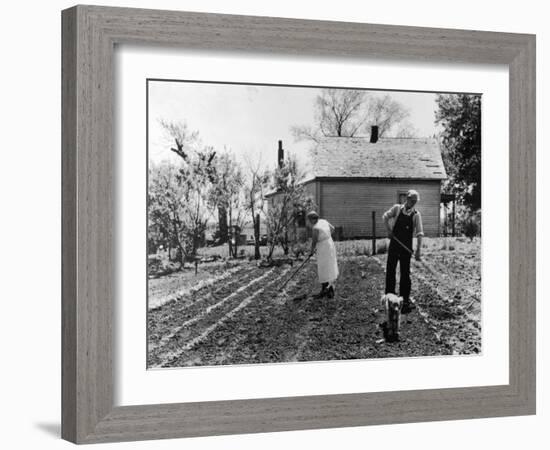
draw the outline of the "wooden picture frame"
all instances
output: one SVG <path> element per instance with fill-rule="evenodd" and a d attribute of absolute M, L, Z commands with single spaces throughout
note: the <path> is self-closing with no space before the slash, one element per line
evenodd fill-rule
<path fill-rule="evenodd" d="M 62 438 L 77 443 L 86 443 L 357 426 L 378 424 L 535 414 L 535 35 L 381 25 L 88 6 L 76 6 L 62 12 L 62 428 Z M 207 50 L 232 50 L 299 55 L 355 58 L 378 57 L 424 61 L 504 64 L 509 67 L 510 182 L 509 384 L 477 387 L 185 403 L 113 407 L 113 324 L 114 280 L 113 250 L 113 93 L 113 47 L 119 43 L 148 44 Z"/>

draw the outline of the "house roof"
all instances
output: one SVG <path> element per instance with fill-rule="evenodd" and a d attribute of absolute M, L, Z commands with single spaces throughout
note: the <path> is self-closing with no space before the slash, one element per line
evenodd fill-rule
<path fill-rule="evenodd" d="M 312 151 L 312 170 L 307 178 L 312 179 L 321 177 L 336 178 L 408 178 L 441 180 L 447 178 L 438 142 L 432 138 L 381 138 L 375 143 L 370 143 L 369 138 L 359 137 L 324 137 Z"/>

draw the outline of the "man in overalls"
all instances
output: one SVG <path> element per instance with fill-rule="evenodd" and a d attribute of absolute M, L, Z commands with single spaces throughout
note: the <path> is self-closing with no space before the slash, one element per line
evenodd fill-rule
<path fill-rule="evenodd" d="M 388 253 L 386 271 L 386 282 L 385 293 L 391 293 L 395 294 L 396 274 L 397 263 L 399 262 L 400 266 L 400 279 L 399 294 L 403 299 L 403 305 L 402 312 L 407 314 L 415 307 L 410 301 L 411 282 L 410 277 L 410 262 L 413 252 L 412 248 L 413 244 L 413 236 L 417 236 L 417 245 L 415 255 L 416 260 L 421 260 L 421 251 L 423 231 L 421 216 L 419 212 L 414 208 L 419 199 L 419 195 L 417 191 L 413 190 L 409 190 L 404 205 L 396 204 L 383 214 L 383 219 L 388 231 L 388 235 L 390 242 Z"/>

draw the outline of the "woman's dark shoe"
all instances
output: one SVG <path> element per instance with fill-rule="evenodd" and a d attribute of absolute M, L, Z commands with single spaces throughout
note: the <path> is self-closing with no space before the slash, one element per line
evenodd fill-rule
<path fill-rule="evenodd" d="M 327 298 L 331 299 L 334 298 L 335 294 L 335 291 L 333 286 L 330 286 L 327 291 Z"/>
<path fill-rule="evenodd" d="M 325 297 L 327 295 L 328 291 L 327 292 L 328 283 L 322 283 L 321 290 L 318 294 L 314 295 L 313 298 L 318 299 Z"/>

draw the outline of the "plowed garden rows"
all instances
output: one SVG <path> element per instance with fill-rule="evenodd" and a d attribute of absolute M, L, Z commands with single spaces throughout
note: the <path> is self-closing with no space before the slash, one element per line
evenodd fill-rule
<path fill-rule="evenodd" d="M 455 251 L 431 253 L 422 263 L 424 267 L 430 270 L 424 272 L 425 278 L 419 277 L 419 291 L 418 296 L 422 299 L 428 319 L 438 331 L 442 339 L 453 348 L 453 353 L 464 354 L 473 354 L 481 352 L 481 261 L 478 252 L 460 253 Z M 447 286 L 448 290 L 443 289 L 449 296 L 447 305 L 442 306 L 442 302 L 438 300 L 438 296 L 433 292 L 436 285 L 440 291 L 443 286 Z M 439 273 L 445 274 L 443 280 L 435 274 Z M 454 291 L 449 290 L 452 286 Z"/>
<path fill-rule="evenodd" d="M 479 280 L 476 276 L 476 269 L 472 267 L 466 270 L 464 265 L 460 265 L 460 269 L 456 263 L 454 270 L 447 265 L 446 258 L 440 259 L 439 255 L 426 255 L 425 259 L 419 263 L 413 260 L 413 266 L 420 270 L 419 277 L 431 281 L 437 282 L 437 290 L 442 292 L 441 296 L 451 302 L 465 300 L 475 301 L 480 302 L 480 293 L 468 286 L 470 278 L 479 284 Z M 431 263 L 425 263 L 427 259 Z"/>
<path fill-rule="evenodd" d="M 148 310 L 156 309 L 165 304 L 170 302 L 179 300 L 190 295 L 194 292 L 208 287 L 225 279 L 236 276 L 238 272 L 243 271 L 243 265 L 213 264 L 205 264 L 201 266 L 198 275 L 190 275 L 184 272 L 176 272 L 164 277 L 149 279 L 148 286 Z"/>
<path fill-rule="evenodd" d="M 414 297 L 426 321 L 440 340 L 455 354 L 473 354 L 481 352 L 481 328 L 480 321 L 469 314 L 459 305 L 442 300 L 438 293 L 430 284 L 423 280 L 419 280 Z"/>
<path fill-rule="evenodd" d="M 297 348 L 294 337 L 299 332 L 306 322 L 306 318 L 297 311 L 295 297 L 299 294 L 305 293 L 314 288 L 315 276 L 314 270 L 316 266 L 312 264 L 303 269 L 287 286 L 284 293 L 278 293 L 282 277 L 271 283 L 265 289 L 251 305 L 216 328 L 201 345 L 185 350 L 176 358 L 167 362 L 166 366 L 207 365 L 278 362 L 295 360 L 293 356 Z"/>
<path fill-rule="evenodd" d="M 167 331 L 175 329 L 185 322 L 191 320 L 200 315 L 208 308 L 216 304 L 230 296 L 238 289 L 266 273 L 265 271 L 254 266 L 246 266 L 237 271 L 231 279 L 219 281 L 213 284 L 194 291 L 189 294 L 174 301 L 165 304 L 148 312 L 148 335 L 149 351 L 154 350 L 159 344 L 162 338 L 166 338 Z"/>
<path fill-rule="evenodd" d="M 209 300 L 173 311 L 174 316 L 179 318 L 171 323 L 169 329 L 164 331 L 161 339 L 149 347 L 148 358 L 148 366 L 153 367 L 163 365 L 180 354 L 202 343 L 213 331 L 249 305 L 253 301 L 265 290 L 281 282 L 281 278 L 285 276 L 291 267 L 286 267 L 276 274 L 274 269 L 256 269 L 249 273 L 247 280 L 241 279 L 239 284 L 231 283 L 218 290 L 211 297 L 216 299 L 216 301 Z"/>
<path fill-rule="evenodd" d="M 165 333 L 158 343 L 157 341 L 150 346 L 150 351 L 153 351 L 167 343 L 183 330 L 208 317 L 216 317 L 216 314 L 211 314 L 214 310 L 219 314 L 217 315 L 224 313 L 222 307 L 226 304 L 231 305 L 242 293 L 246 293 L 254 285 L 269 276 L 273 270 L 271 270 L 254 279 L 243 285 L 238 287 L 232 292 L 215 303 L 207 306 L 204 304 L 200 311 L 196 312 L 197 306 L 196 302 L 192 307 L 187 307 L 183 312 L 188 317 L 192 317 L 185 320 L 169 333 Z M 245 301 L 242 305 L 246 305 Z M 238 308 L 242 307 L 240 304 Z M 191 312 L 188 310 L 195 310 Z M 192 315 L 194 311 L 196 314 Z"/>
<path fill-rule="evenodd" d="M 435 335 L 437 340 L 441 342 L 455 354 L 475 354 L 481 352 L 481 318 L 480 267 L 479 258 L 473 254 L 469 259 L 455 252 L 432 252 L 424 254 L 422 262 L 413 261 L 412 268 L 412 296 L 418 307 L 418 313 L 423 318 Z M 379 258 L 383 267 L 386 260 L 385 256 Z"/>
<path fill-rule="evenodd" d="M 432 258 L 433 264 L 440 268 L 451 277 L 462 281 L 475 292 L 480 295 L 481 263 L 480 250 L 475 252 L 459 253 L 454 251 L 433 253 L 434 258 Z"/>
<path fill-rule="evenodd" d="M 328 308 L 318 303 L 309 304 L 309 315 L 317 321 L 309 332 L 308 342 L 298 359 L 306 361 L 325 359 L 361 359 L 377 357 L 409 357 L 448 354 L 449 350 L 435 341 L 433 334 L 417 314 L 411 314 L 403 317 L 400 342 L 394 343 L 380 342 L 382 335 L 379 324 L 384 320 L 384 312 L 380 304 L 380 298 L 384 290 L 384 270 L 374 259 L 365 257 L 354 257 L 343 260 L 341 274 L 338 284 L 338 301 L 332 302 Z"/>
<path fill-rule="evenodd" d="M 392 344 L 380 343 L 381 333 L 379 324 L 383 318 L 383 311 L 378 311 L 379 299 L 383 289 L 384 272 L 374 260 L 366 257 L 340 258 L 340 276 L 336 298 L 318 300 L 309 296 L 303 300 L 293 300 L 317 288 L 315 263 L 308 265 L 286 289 L 287 296 L 276 295 L 280 283 L 272 282 L 253 301 L 213 329 L 198 345 L 190 346 L 187 339 L 179 343 L 180 353 L 164 363 L 164 367 L 175 366 L 281 362 L 286 361 L 305 361 L 403 356 L 418 356 L 448 354 L 451 350 L 436 341 L 434 335 L 419 315 L 411 314 L 403 323 L 401 342 Z"/>
<path fill-rule="evenodd" d="M 171 312 L 166 306 L 174 306 L 176 302 L 179 306 L 186 306 L 199 300 L 203 300 L 203 296 L 217 286 L 226 286 L 230 284 L 238 283 L 244 277 L 249 276 L 248 274 L 257 267 L 247 264 L 243 264 L 236 267 L 232 267 L 224 271 L 220 270 L 215 272 L 206 280 L 196 283 L 194 279 L 191 282 L 187 280 L 185 289 L 176 290 L 172 292 L 169 290 L 163 290 L 159 287 L 152 289 L 150 280 L 149 292 L 157 290 L 162 292 L 155 292 L 155 295 L 165 295 L 172 299 L 168 301 L 164 300 L 160 306 L 150 308 L 148 313 Z M 175 283 L 178 283 L 177 278 Z"/>

